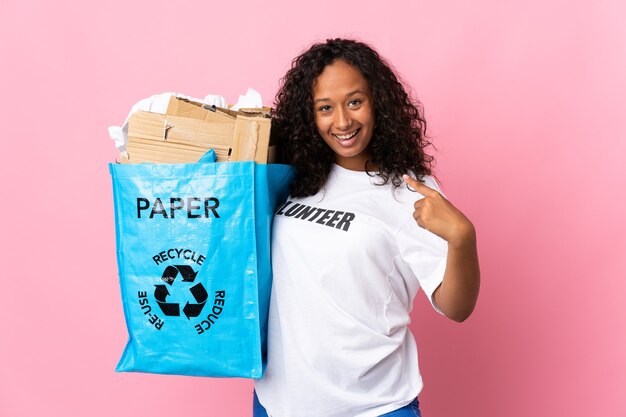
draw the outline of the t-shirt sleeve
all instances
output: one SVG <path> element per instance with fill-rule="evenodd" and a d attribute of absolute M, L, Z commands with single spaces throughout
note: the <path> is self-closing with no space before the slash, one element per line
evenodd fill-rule
<path fill-rule="evenodd" d="M 410 271 L 415 276 L 409 277 L 405 277 L 405 279 L 417 279 L 421 287 L 429 299 L 435 310 L 441 314 L 443 313 L 436 304 L 433 295 L 434 292 L 443 280 L 446 266 L 448 247 L 447 242 L 438 236 L 418 226 L 416 222 L 410 214 L 409 219 L 403 224 L 399 231 L 396 239 L 401 259 L 409 266 Z M 431 181 L 427 181 L 427 185 L 438 190 L 439 188 L 433 179 Z M 417 193 L 411 193 L 415 196 L 414 201 L 422 197 Z"/>

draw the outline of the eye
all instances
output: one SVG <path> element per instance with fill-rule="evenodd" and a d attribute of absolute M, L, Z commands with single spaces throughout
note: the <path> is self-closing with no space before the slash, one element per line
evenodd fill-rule
<path fill-rule="evenodd" d="M 353 108 L 355 107 L 359 107 L 362 103 L 363 102 L 359 99 L 352 99 L 348 104 L 348 106 Z"/>
<path fill-rule="evenodd" d="M 319 113 L 320 112 L 326 112 L 330 111 L 331 107 L 329 105 L 325 105 L 318 108 Z"/>

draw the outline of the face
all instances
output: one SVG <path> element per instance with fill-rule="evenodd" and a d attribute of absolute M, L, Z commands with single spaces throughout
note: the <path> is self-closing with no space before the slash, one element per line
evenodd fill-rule
<path fill-rule="evenodd" d="M 315 121 L 319 134 L 325 142 L 333 151 L 335 155 L 335 162 L 344 168 L 359 171 L 365 171 L 365 163 L 370 156 L 369 147 L 374 128 L 374 118 L 372 94 L 369 84 L 358 69 L 342 60 L 338 60 L 324 68 L 323 72 L 317 77 L 313 85 L 313 96 Z"/>

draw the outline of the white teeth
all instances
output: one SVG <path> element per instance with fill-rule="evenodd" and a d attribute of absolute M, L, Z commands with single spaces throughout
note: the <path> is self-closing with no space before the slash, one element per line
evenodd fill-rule
<path fill-rule="evenodd" d="M 346 135 L 339 135 L 335 134 L 334 136 L 339 139 L 342 140 L 346 140 L 350 139 L 355 136 L 358 132 L 358 130 L 350 134 Z"/>

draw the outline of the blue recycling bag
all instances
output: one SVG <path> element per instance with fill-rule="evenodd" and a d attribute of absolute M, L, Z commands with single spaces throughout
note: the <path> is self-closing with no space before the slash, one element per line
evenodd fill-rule
<path fill-rule="evenodd" d="M 270 235 L 274 209 L 286 198 L 293 171 L 290 166 L 273 164 L 264 165 L 251 162 L 238 162 L 182 164 L 110 164 L 115 210 L 117 257 L 123 307 L 129 339 L 116 370 L 199 376 L 260 378 L 263 372 L 268 309 L 271 286 Z"/>

